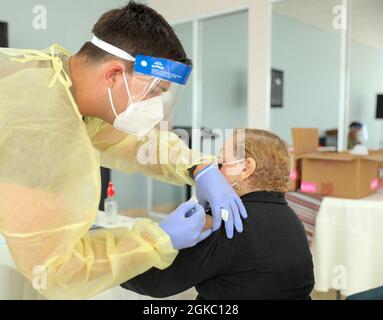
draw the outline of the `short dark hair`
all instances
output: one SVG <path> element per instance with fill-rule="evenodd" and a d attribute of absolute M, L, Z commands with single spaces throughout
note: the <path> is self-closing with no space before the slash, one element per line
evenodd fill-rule
<path fill-rule="evenodd" d="M 169 59 L 190 65 L 193 63 L 187 56 L 183 47 L 173 29 L 165 19 L 157 12 L 153 9 L 147 6 L 131 0 L 127 5 L 121 8 L 111 10 L 102 15 L 94 26 L 92 31 L 98 38 L 119 48 L 126 51 L 134 56 L 139 54 Z M 80 49 L 79 54 L 86 57 L 90 61 L 96 62 L 104 59 L 110 57 L 110 54 L 88 42 Z"/>
<path fill-rule="evenodd" d="M 351 122 L 349 126 L 349 129 L 361 129 L 363 128 L 363 124 L 361 122 L 355 121 L 353 122 Z"/>

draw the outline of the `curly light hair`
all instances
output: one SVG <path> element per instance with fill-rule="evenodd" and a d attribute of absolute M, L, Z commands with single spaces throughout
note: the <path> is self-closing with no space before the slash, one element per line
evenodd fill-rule
<path fill-rule="evenodd" d="M 252 189 L 265 191 L 286 193 L 288 190 L 290 179 L 290 172 L 291 162 L 288 144 L 276 135 L 268 131 L 255 129 L 236 129 L 234 132 L 234 141 L 238 142 L 244 139 L 245 141 L 244 150 L 246 159 L 249 157 L 254 159 L 256 163 L 256 168 L 248 181 L 249 187 Z M 238 133 L 239 131 L 244 132 L 243 138 L 238 138 L 242 135 Z"/>

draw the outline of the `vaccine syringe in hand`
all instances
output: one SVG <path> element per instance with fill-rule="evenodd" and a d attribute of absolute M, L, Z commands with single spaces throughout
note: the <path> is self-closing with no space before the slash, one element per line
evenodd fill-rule
<path fill-rule="evenodd" d="M 229 213 L 228 210 L 222 208 L 221 211 L 221 217 L 224 222 L 227 222 L 229 217 Z M 190 199 L 189 201 L 193 202 L 197 204 L 198 203 L 198 199 L 193 195 Z M 187 213 L 186 216 L 187 217 L 191 216 L 195 211 L 195 209 L 193 209 Z"/>
<path fill-rule="evenodd" d="M 212 218 L 211 216 L 207 214 L 205 219 L 205 223 L 204 230 L 209 229 L 211 228 L 213 223 Z M 195 207 L 188 212 L 186 213 L 185 217 L 189 217 L 193 215 L 196 211 Z M 196 204 L 198 204 L 198 199 L 194 196 L 193 196 L 188 200 Z M 224 221 L 227 221 L 227 219 L 225 216 L 226 220 L 225 220 L 223 215 L 222 218 Z"/>

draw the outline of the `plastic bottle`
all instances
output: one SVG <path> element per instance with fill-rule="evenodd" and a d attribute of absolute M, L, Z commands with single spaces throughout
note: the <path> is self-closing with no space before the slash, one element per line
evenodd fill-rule
<path fill-rule="evenodd" d="M 114 186 L 112 182 L 109 182 L 107 190 L 107 197 L 104 202 L 104 209 L 107 223 L 110 224 L 115 224 L 117 223 L 118 213 L 118 207 L 117 203 L 115 199 L 115 191 Z"/>

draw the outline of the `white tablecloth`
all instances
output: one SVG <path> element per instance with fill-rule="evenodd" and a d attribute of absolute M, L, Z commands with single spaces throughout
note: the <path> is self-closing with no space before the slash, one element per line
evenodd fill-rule
<path fill-rule="evenodd" d="M 317 217 L 315 233 L 312 248 L 314 260 L 316 287 L 317 291 L 325 292 L 331 289 L 340 290 L 342 294 L 347 296 L 351 294 L 363 291 L 383 285 L 383 194 L 376 194 L 363 199 L 356 200 L 333 198 L 324 198 Z"/>
<path fill-rule="evenodd" d="M 15 265 L 3 237 L 0 234 L 0 300 L 20 300 L 18 299 L 35 300 L 44 299 L 32 286 L 29 281 L 24 278 L 16 269 Z M 107 290 L 92 298 L 96 300 L 150 300 L 150 297 L 140 295 L 124 289 L 119 286 Z M 97 219 L 97 225 L 104 227 L 131 227 L 136 219 L 120 216 L 119 215 L 117 224 L 113 226 L 108 226 L 102 212 Z M 194 299 L 197 294 L 194 289 L 192 289 L 178 295 L 166 298 L 170 300 L 175 299 Z"/>

